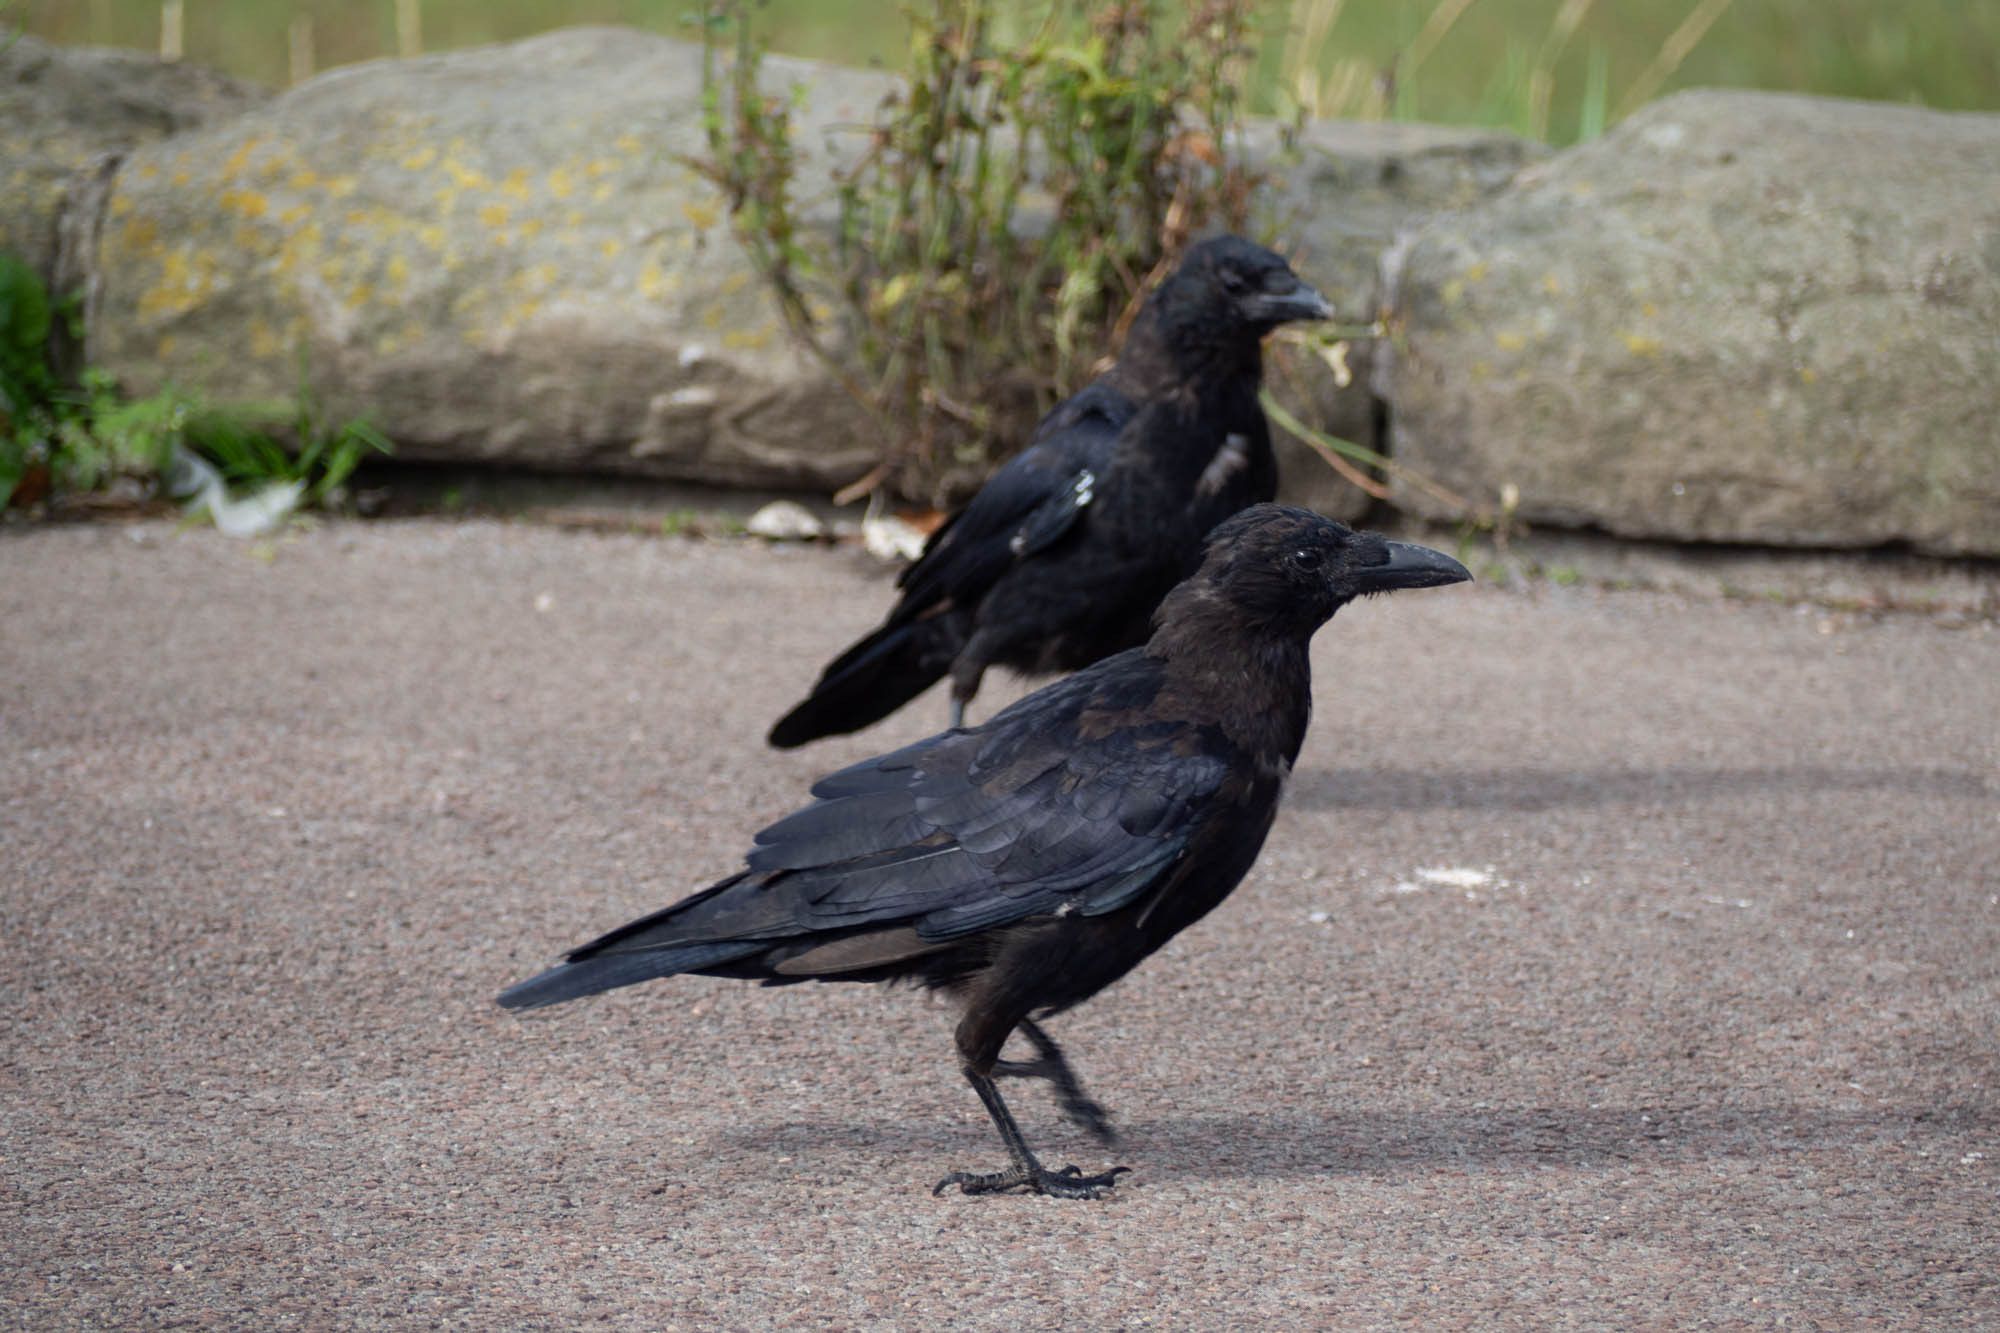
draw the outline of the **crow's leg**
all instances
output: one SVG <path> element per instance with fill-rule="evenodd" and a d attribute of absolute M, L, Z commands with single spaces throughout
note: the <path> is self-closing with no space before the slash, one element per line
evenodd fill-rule
<path fill-rule="evenodd" d="M 1005 1171 L 982 1173 L 954 1171 L 938 1182 L 933 1193 L 938 1195 L 954 1184 L 965 1194 L 999 1193 L 1017 1189 L 1062 1198 L 1101 1199 L 1114 1185 L 1117 1177 L 1130 1169 L 1118 1166 L 1098 1175 L 1085 1176 L 1073 1165 L 1055 1173 L 1044 1168 L 1030 1150 L 991 1077 L 980 1072 L 968 1062 L 963 1071 L 987 1109 L 1014 1164 Z"/>
<path fill-rule="evenodd" d="M 954 657 L 950 666 L 950 726 L 955 729 L 963 726 L 965 710 L 980 688 L 984 672 L 992 662 L 1000 644 L 987 629 L 976 630 Z"/>
<path fill-rule="evenodd" d="M 1023 1019 L 1017 1027 L 1036 1049 L 1038 1058 L 1031 1061 L 997 1060 L 990 1073 L 997 1077 L 1039 1077 L 1051 1081 L 1064 1116 L 1106 1145 L 1116 1143 L 1116 1132 L 1104 1107 L 1086 1094 L 1057 1043 L 1035 1022 Z"/>

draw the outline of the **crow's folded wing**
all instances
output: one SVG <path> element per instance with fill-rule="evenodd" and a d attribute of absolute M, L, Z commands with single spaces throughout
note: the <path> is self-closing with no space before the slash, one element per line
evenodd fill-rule
<path fill-rule="evenodd" d="M 967 505 L 934 534 L 921 557 L 899 579 L 904 594 L 890 621 L 917 618 L 948 604 L 965 605 L 974 601 L 1015 562 L 1032 557 L 1069 533 L 1092 502 L 1097 481 L 1111 457 L 1118 434 L 1134 414 L 1134 404 L 1122 392 L 1094 383 L 1057 407 L 1042 422 L 1029 446 L 997 471 Z"/>

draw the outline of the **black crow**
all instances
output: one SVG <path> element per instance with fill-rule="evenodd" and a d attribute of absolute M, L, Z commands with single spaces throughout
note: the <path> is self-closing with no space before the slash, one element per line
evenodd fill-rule
<path fill-rule="evenodd" d="M 1465 581 L 1468 571 L 1441 553 L 1363 533 L 1305 510 L 1259 504 L 1218 526 L 1199 570 L 1161 603 L 1152 639 L 1026 696 L 981 726 L 942 734 L 834 773 L 812 788 L 815 802 L 758 833 L 745 869 L 670 907 L 615 930 L 499 996 L 507 1008 L 534 1008 L 684 971 L 780 984 L 809 980 L 910 981 L 955 994 L 964 1008 L 955 1036 L 961 1067 L 999 1130 L 1011 1165 L 993 1173 L 953 1172 L 938 1183 L 972 1194 L 1017 1189 L 1067 1197 L 1101 1197 L 1124 1167 L 1093 1175 L 1041 1166 L 1000 1096 L 994 1077 L 1028 1075 L 1050 1080 L 1068 1117 L 1108 1142 L 1111 1128 L 1038 1021 L 1094 995 L 1219 903 L 1248 872 L 1268 832 L 1311 711 L 1308 645 L 1314 630 L 1355 596 Z M 1018 1030 L 1035 1050 L 1033 1061 L 1002 1060 L 1003 1045 Z"/>
<path fill-rule="evenodd" d="M 810 695 L 771 728 L 768 743 L 783 749 L 863 728 L 890 714 L 949 672 L 952 727 L 958 727 L 987 667 L 998 663 L 1028 674 L 1072 670 L 1146 641 L 1158 601 L 1199 563 L 1202 540 L 1218 522 L 1250 504 L 1272 500 L 1278 482 L 1267 422 L 1259 404 L 1262 337 L 1285 322 L 1330 318 L 1332 308 L 1275 253 L 1226 235 L 1197 244 L 1142 307 L 1115 365 L 1043 419 L 1026 449 L 1001 468 L 970 501 L 932 536 L 920 558 L 900 576 L 901 597 L 883 624 L 828 665 Z"/>

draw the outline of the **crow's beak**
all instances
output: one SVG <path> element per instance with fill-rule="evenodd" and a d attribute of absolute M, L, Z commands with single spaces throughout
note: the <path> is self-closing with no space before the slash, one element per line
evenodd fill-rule
<path fill-rule="evenodd" d="M 1457 560 L 1429 548 L 1409 543 L 1387 541 L 1389 560 L 1383 565 L 1367 567 L 1352 572 L 1361 593 L 1377 593 L 1395 590 L 1447 585 L 1471 580 L 1471 573 Z"/>
<path fill-rule="evenodd" d="M 1256 292 L 1247 303 L 1253 316 L 1258 322 L 1274 326 L 1290 322 L 1331 320 L 1337 315 L 1334 307 L 1316 290 L 1301 280 L 1288 292 Z"/>

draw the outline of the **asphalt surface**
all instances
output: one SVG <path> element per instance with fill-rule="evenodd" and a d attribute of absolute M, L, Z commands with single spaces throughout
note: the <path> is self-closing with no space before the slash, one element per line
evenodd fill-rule
<path fill-rule="evenodd" d="M 333 524 L 261 545 L 158 523 L 17 529 L 0 534 L 0 1302 L 14 1327 L 495 1328 L 2000 1327 L 2000 632 L 1990 620 L 1849 612 L 1587 586 L 1409 592 L 1348 609 L 1318 638 L 1316 723 L 1261 864 L 1225 907 L 1054 1030 L 1125 1134 L 1107 1151 L 1065 1126 L 1041 1089 L 1011 1090 L 1031 1137 L 1052 1163 L 1134 1168 L 1104 1203 L 930 1195 L 944 1171 L 999 1165 L 998 1141 L 953 1066 L 948 1007 L 910 991 L 673 979 L 521 1021 L 492 996 L 569 946 L 733 870 L 753 829 L 797 804 L 812 776 L 941 722 L 939 696 L 868 735 L 778 755 L 758 739 L 829 655 L 887 606 L 887 579 L 857 552 L 570 532 L 516 523 Z"/>

